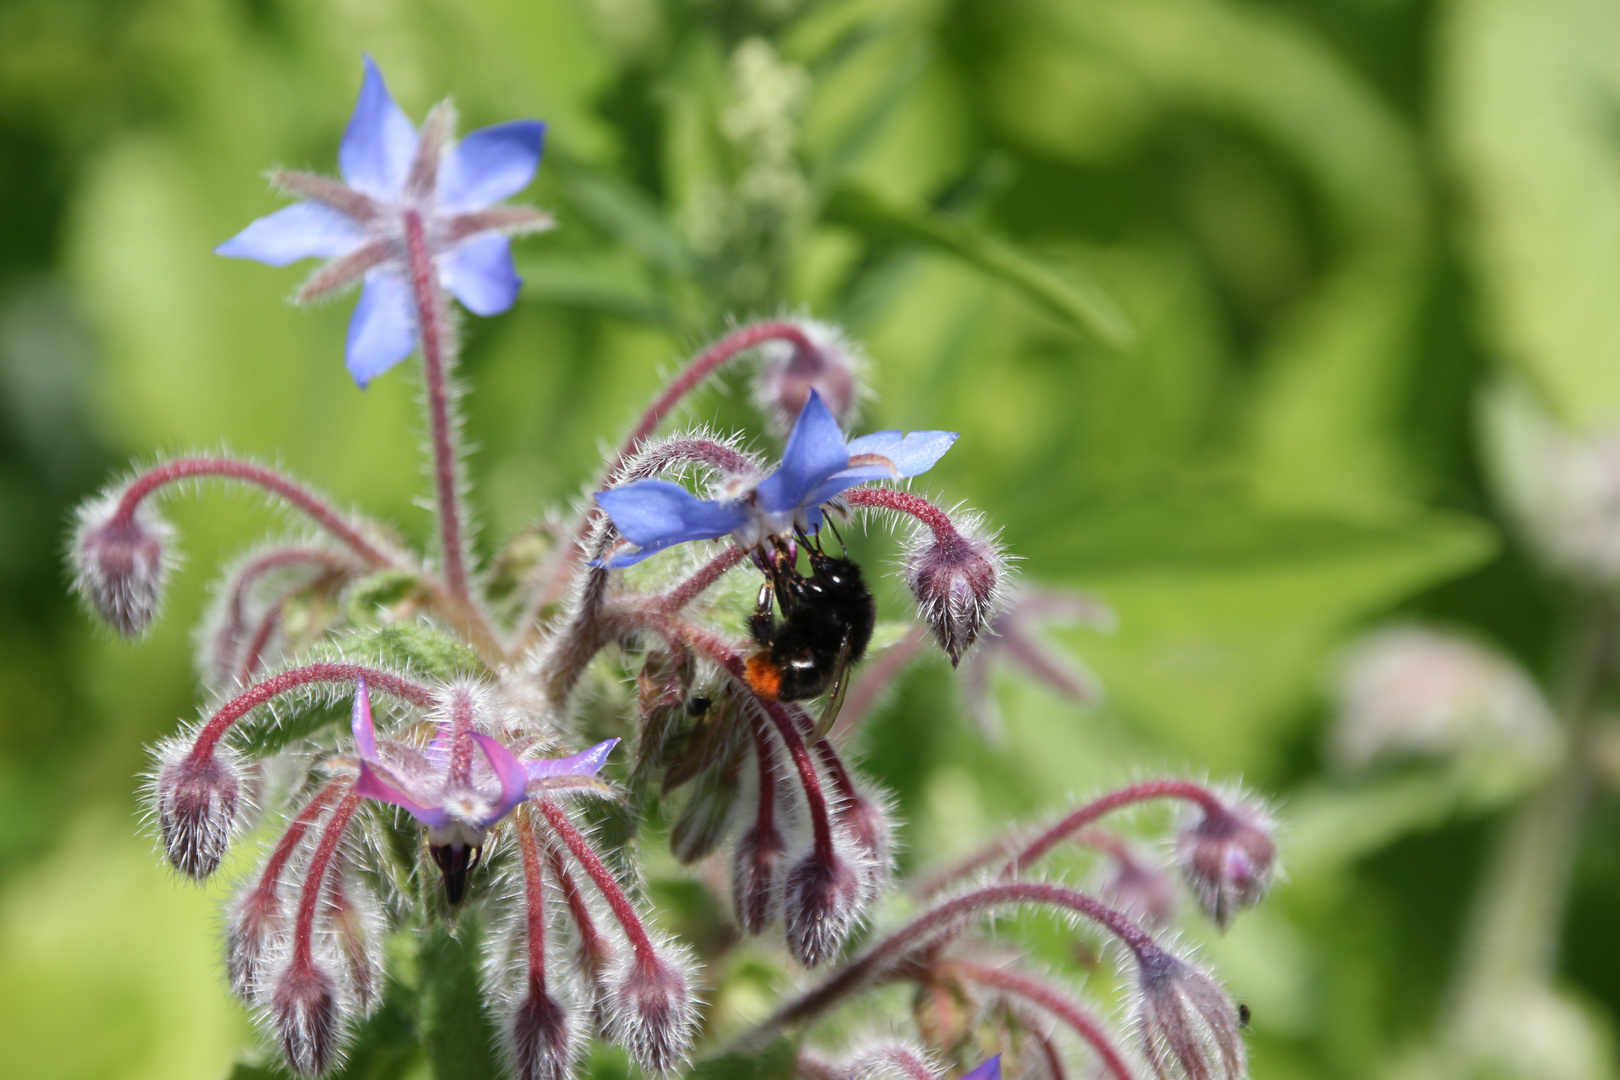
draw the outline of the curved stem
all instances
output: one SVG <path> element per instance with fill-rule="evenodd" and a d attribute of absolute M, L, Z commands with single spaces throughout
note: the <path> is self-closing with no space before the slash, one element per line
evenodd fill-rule
<path fill-rule="evenodd" d="M 640 962 L 649 965 L 657 963 L 656 950 L 637 913 L 615 877 L 562 809 L 547 799 L 536 803 L 555 833 L 594 882 L 623 929 Z"/>
<path fill-rule="evenodd" d="M 290 823 L 265 863 L 255 893 L 259 901 L 273 901 L 279 890 L 280 874 L 315 821 L 326 811 L 341 789 L 347 786 L 347 781 L 333 781 L 321 788 Z"/>
<path fill-rule="evenodd" d="M 747 551 L 734 545 L 728 545 L 724 550 L 693 574 L 657 599 L 656 604 L 664 612 L 674 614 L 678 612 L 704 591 L 720 580 L 725 574 L 738 565 L 747 557 Z"/>
<path fill-rule="evenodd" d="M 278 601 L 267 610 L 245 647 L 237 677 L 238 684 L 245 684 L 258 669 L 263 653 L 275 631 L 280 624 L 282 612 L 282 602 Z"/>
<path fill-rule="evenodd" d="M 297 509 L 370 565 L 378 568 L 398 566 L 398 561 L 366 538 L 329 503 L 306 488 L 272 469 L 225 457 L 199 456 L 175 459 L 157 466 L 140 475 L 124 489 L 113 515 L 113 521 L 126 525 L 130 523 L 140 503 L 161 487 L 188 479 L 213 478 L 236 480 L 262 489 Z"/>
<path fill-rule="evenodd" d="M 877 509 L 906 514 L 917 519 L 932 530 L 938 538 L 956 537 L 960 535 L 948 514 L 928 500 L 905 491 L 880 486 L 856 488 L 848 491 L 841 496 L 848 505 Z"/>
<path fill-rule="evenodd" d="M 597 928 L 588 901 L 567 866 L 560 851 L 548 843 L 546 852 L 548 865 L 557 881 L 579 936 L 580 960 L 589 978 L 594 981 L 599 979 L 610 957 L 610 947 Z"/>
<path fill-rule="evenodd" d="M 307 868 L 295 926 L 292 964 L 296 968 L 309 969 L 312 961 L 311 953 L 314 921 L 316 916 L 327 870 L 362 797 L 350 786 L 348 792 L 334 810 Z"/>
<path fill-rule="evenodd" d="M 798 325 L 783 321 L 766 321 L 740 328 L 722 338 L 696 357 L 665 389 L 642 416 L 628 437 L 615 462 L 615 468 L 633 454 L 640 442 L 652 434 L 663 420 L 685 396 L 716 370 L 745 351 L 771 340 L 787 340 L 804 349 L 814 349 L 814 345 Z"/>
<path fill-rule="evenodd" d="M 285 693 L 303 686 L 320 683 L 354 684 L 359 678 L 365 678 L 370 688 L 399 698 L 419 707 L 430 707 L 435 701 L 431 688 L 386 671 L 358 664 L 321 662 L 306 665 L 277 674 L 255 685 L 217 710 L 202 728 L 195 741 L 190 756 L 198 762 L 208 757 L 220 739 L 233 724 L 255 708 Z"/>
<path fill-rule="evenodd" d="M 1197 784 L 1187 781 L 1163 780 L 1132 785 L 1106 795 L 1077 809 L 1018 851 L 1001 871 L 1004 877 L 1014 876 L 1043 856 L 1053 847 L 1075 832 L 1110 812 L 1135 803 L 1164 798 L 1186 800 L 1196 804 L 1211 816 L 1229 813 L 1224 803 L 1211 792 Z M 984 863 L 980 862 L 970 867 L 969 872 Z M 1006 850 L 1004 841 L 996 850 Z"/>
<path fill-rule="evenodd" d="M 452 419 L 447 369 L 454 359 L 447 307 L 427 244 L 421 212 L 407 209 L 404 216 L 406 245 L 424 363 L 424 379 L 428 400 L 434 483 L 445 581 L 451 597 L 464 607 L 472 608 L 463 545 L 463 526 L 459 501 L 454 423 Z"/>
<path fill-rule="evenodd" d="M 1086 894 L 1060 886 L 1033 882 L 1013 882 L 984 887 L 946 902 L 920 916 L 845 966 L 842 971 L 779 1010 L 759 1031 L 771 1031 L 784 1025 L 810 1019 L 884 974 L 914 946 L 921 944 L 967 917 L 1000 907 L 1034 904 L 1066 909 L 1099 924 L 1125 944 L 1142 964 L 1165 955 L 1149 934 L 1126 916 Z"/>
<path fill-rule="evenodd" d="M 525 892 L 527 967 L 530 994 L 538 999 L 546 993 L 544 882 L 540 853 L 527 806 L 522 806 L 515 815 L 515 824 L 522 860 Z"/>
<path fill-rule="evenodd" d="M 961 960 L 945 960 L 934 965 L 934 970 L 944 975 L 954 975 L 962 980 L 997 989 L 1022 998 L 1048 1011 L 1069 1026 L 1092 1047 L 1108 1072 L 1119 1080 L 1135 1080 L 1122 1055 L 1109 1038 L 1102 1025 L 1073 1002 L 1040 980 L 1003 968 Z"/>

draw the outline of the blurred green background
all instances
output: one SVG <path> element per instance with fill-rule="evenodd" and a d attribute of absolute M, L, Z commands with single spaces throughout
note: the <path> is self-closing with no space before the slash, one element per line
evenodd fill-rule
<path fill-rule="evenodd" d="M 419 426 L 405 370 L 357 392 L 340 363 L 348 301 L 302 313 L 283 302 L 301 275 L 213 257 L 212 246 L 281 204 L 260 178 L 272 164 L 329 172 L 368 51 L 412 117 L 450 93 L 469 127 L 527 115 L 551 122 L 546 162 L 530 199 L 557 212 L 559 231 L 517 246 L 528 287 L 513 313 L 467 324 L 464 369 L 484 551 L 573 496 L 671 367 L 734 317 L 800 311 L 844 325 L 873 361 L 864 424 L 964 432 L 926 487 L 988 513 L 1030 581 L 1087 590 L 1119 613 L 1117 632 L 1057 631 L 1107 687 L 1103 706 L 1082 711 L 1037 687 L 1000 682 L 1006 739 L 987 751 L 953 699 L 943 665 L 921 667 L 868 726 L 866 768 L 898 794 L 910 861 L 934 862 L 1103 784 L 1167 769 L 1242 781 L 1280 800 L 1291 881 L 1206 952 L 1252 1012 L 1256 1077 L 1410 1076 L 1444 1010 L 1471 894 L 1517 788 L 1431 767 L 1348 780 L 1325 765 L 1325 673 L 1342 642 L 1397 610 L 1464 624 L 1546 673 L 1568 602 L 1499 528 L 1475 447 L 1474 403 L 1486 381 L 1512 370 L 1566 423 L 1595 424 L 1620 411 L 1620 4 L 1575 0 L 0 0 L 0 1042 L 6 1075 L 54 1080 L 218 1077 L 251 1036 L 222 984 L 213 934 L 221 889 L 175 883 L 136 828 L 142 747 L 196 709 L 189 634 L 214 567 L 274 522 L 259 504 L 236 496 L 171 501 L 187 559 L 156 632 L 133 647 L 99 634 L 68 600 L 59 556 L 68 510 L 136 457 L 219 444 L 270 459 L 421 537 Z M 1555 982 L 1596 1056 L 1549 1076 L 1609 1076 L 1620 983 L 1620 812 L 1600 801 L 1579 845 Z M 695 419 L 750 423 L 745 381 L 738 377 L 696 402 Z"/>

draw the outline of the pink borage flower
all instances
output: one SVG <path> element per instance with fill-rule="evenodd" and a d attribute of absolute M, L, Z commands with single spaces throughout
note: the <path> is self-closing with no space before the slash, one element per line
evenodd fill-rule
<path fill-rule="evenodd" d="M 603 790 L 595 778 L 619 739 L 608 739 L 580 753 L 561 758 L 523 760 L 494 736 L 475 730 L 472 694 L 452 693 L 447 716 L 439 720 L 437 733 L 423 750 L 397 740 L 378 743 L 367 684 L 362 677 L 357 683 L 351 725 L 358 756 L 358 776 L 353 790 L 363 797 L 404 809 L 427 830 L 430 851 L 444 878 L 448 898 L 453 905 L 463 898 L 468 873 L 477 866 L 490 830 L 527 799 L 544 794 Z"/>

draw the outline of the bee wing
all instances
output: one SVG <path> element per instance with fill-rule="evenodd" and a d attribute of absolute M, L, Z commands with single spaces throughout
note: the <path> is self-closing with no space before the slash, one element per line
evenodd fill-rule
<path fill-rule="evenodd" d="M 831 688 L 814 732 L 814 738 L 821 738 L 831 729 L 841 709 L 849 687 L 850 681 L 848 674 L 851 666 L 852 642 L 850 633 L 846 630 L 841 642 L 839 652 L 833 667 Z"/>

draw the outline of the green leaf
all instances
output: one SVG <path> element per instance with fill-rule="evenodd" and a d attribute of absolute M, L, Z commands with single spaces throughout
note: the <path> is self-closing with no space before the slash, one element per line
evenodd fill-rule
<path fill-rule="evenodd" d="M 1128 349 L 1135 343 L 1135 331 L 1118 303 L 1095 283 L 1070 271 L 1061 275 L 1012 246 L 950 216 L 921 204 L 910 204 L 860 188 L 845 186 L 833 192 L 822 213 L 826 220 L 894 238 L 922 243 L 956 256 L 1013 287 L 1081 331 L 1117 349 Z"/>
<path fill-rule="evenodd" d="M 694 1080 L 789 1080 L 793 1076 L 798 1057 L 798 1047 L 796 1042 L 784 1036 L 777 1039 L 760 1052 L 735 1052 L 698 1062 L 693 1068 L 690 1075 Z"/>
<path fill-rule="evenodd" d="M 570 199 L 584 215 L 655 265 L 678 274 L 691 274 L 697 265 L 697 258 L 685 240 L 669 223 L 661 207 L 644 193 L 625 180 L 574 162 L 554 158 L 550 166 L 558 172 Z"/>
<path fill-rule="evenodd" d="M 471 912 L 464 914 L 455 934 L 441 925 L 426 932 L 420 954 L 422 1039 L 437 1080 L 489 1080 L 503 1074 L 494 1054 L 497 1032 L 484 1007 L 484 996 L 479 971 L 481 929 Z"/>

